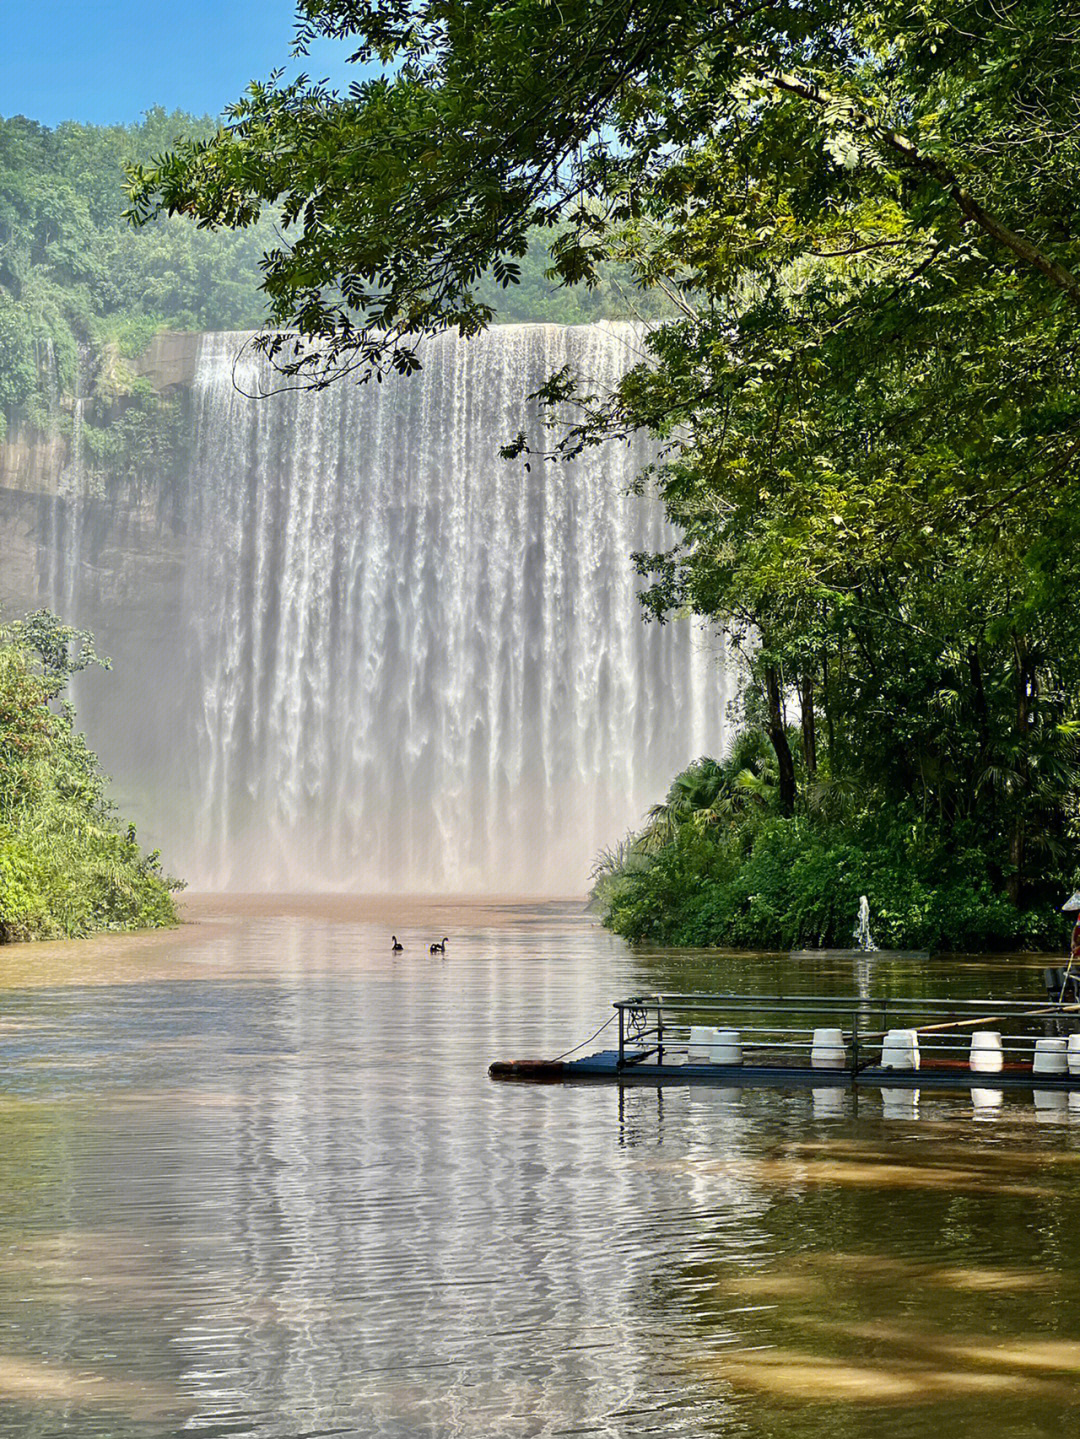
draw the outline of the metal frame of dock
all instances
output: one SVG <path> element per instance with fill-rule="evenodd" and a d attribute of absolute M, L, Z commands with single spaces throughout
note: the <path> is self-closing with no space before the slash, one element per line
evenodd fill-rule
<path fill-rule="evenodd" d="M 564 1064 L 568 1077 L 604 1077 L 625 1080 L 828 1086 L 862 1084 L 899 1087 L 952 1088 L 975 1087 L 1080 1090 L 1080 1004 L 1020 999 L 914 999 L 897 996 L 763 995 L 687 993 L 640 995 L 614 1002 L 618 1018 L 618 1049 Z M 712 1025 L 737 1034 L 742 1063 L 714 1063 L 692 1056 L 690 1039 L 695 1026 Z M 890 1031 L 914 1031 L 918 1037 L 918 1067 L 891 1067 L 882 1063 L 882 1045 Z M 1079 1039 L 1068 1051 L 1062 1072 L 1033 1072 L 1037 1041 L 1051 1038 L 1067 1040 L 1074 1033 Z M 971 1035 L 979 1030 L 1001 1035 L 1001 1060 L 999 1069 L 971 1068 Z M 844 1060 L 812 1061 L 815 1031 L 825 1026 L 842 1032 Z"/>
<path fill-rule="evenodd" d="M 637 995 L 614 1003 L 618 1025 L 618 1047 L 575 1059 L 505 1061 L 490 1065 L 490 1077 L 538 1083 L 600 1080 L 660 1084 L 857 1086 L 861 1084 L 895 1088 L 1080 1090 L 1080 1003 L 1065 1000 L 904 998 L 900 996 L 682 993 Z M 905 1036 L 912 1052 L 907 1063 L 897 1049 L 889 1035 Z M 702 1058 L 702 1035 L 725 1036 Z M 833 1035 L 833 1048 L 822 1058 L 820 1034 Z M 982 1034 L 977 1059 L 971 1036 Z"/>

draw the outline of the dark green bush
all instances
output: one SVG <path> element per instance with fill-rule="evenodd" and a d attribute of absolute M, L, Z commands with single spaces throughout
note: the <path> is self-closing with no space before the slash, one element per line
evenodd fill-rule
<path fill-rule="evenodd" d="M 979 951 L 1056 947 L 1061 937 L 1061 920 L 1049 890 L 1044 904 L 1016 909 L 1003 891 L 1001 859 L 962 831 L 942 838 L 924 820 L 896 817 L 886 825 L 865 813 L 842 823 L 804 813 L 789 817 L 776 815 L 767 800 L 763 807 L 737 809 L 718 819 L 714 804 L 704 825 L 687 816 L 667 842 L 649 852 L 648 830 L 626 842 L 597 873 L 594 899 L 607 926 L 630 940 L 683 946 L 776 949 L 851 946 L 860 895 L 868 896 L 874 938 L 881 947 Z"/>

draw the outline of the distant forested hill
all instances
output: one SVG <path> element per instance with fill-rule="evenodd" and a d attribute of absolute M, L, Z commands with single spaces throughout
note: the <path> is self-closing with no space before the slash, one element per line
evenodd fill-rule
<path fill-rule="evenodd" d="M 105 402 L 133 393 L 121 360 L 140 352 L 156 329 L 197 330 L 258 327 L 263 317 L 260 256 L 283 239 L 270 218 L 244 231 L 209 232 L 178 216 L 135 231 L 125 221 L 124 163 L 143 162 L 175 145 L 181 137 L 207 138 L 216 131 L 216 121 L 157 108 L 138 125 L 101 127 L 67 123 L 52 130 L 22 116 L 0 121 L 0 440 L 12 422 L 24 421 L 40 431 L 66 422 L 60 398 L 76 392 L 79 350 L 93 358 L 82 392 Z M 632 291 L 612 271 L 592 290 L 556 290 L 544 277 L 549 255 L 541 245 L 522 261 L 521 283 L 504 291 L 486 280 L 483 289 L 503 320 L 572 323 L 631 315 L 636 307 Z"/>
<path fill-rule="evenodd" d="M 48 377 L 42 358 L 42 342 L 50 341 L 54 378 L 62 394 L 73 390 L 79 347 L 114 347 L 121 356 L 140 351 L 156 328 L 192 329 L 251 326 L 260 323 L 259 258 L 273 231 L 265 224 L 241 233 L 211 234 L 180 218 L 135 232 L 124 222 L 124 163 L 163 151 L 181 135 L 208 136 L 217 128 L 213 121 L 157 109 L 135 126 L 94 127 L 69 123 L 51 130 L 21 116 L 0 121 L 0 411 L 0 423 L 18 418 L 43 421 Z"/>

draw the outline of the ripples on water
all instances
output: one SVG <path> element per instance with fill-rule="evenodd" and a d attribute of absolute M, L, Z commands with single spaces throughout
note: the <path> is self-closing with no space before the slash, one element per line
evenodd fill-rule
<path fill-rule="evenodd" d="M 1027 1094 L 978 1111 L 964 1092 L 901 1100 L 795 1091 L 499 1086 L 485 1077 L 491 1058 L 558 1054 L 607 1019 L 611 999 L 636 990 L 717 987 L 851 991 L 851 972 L 798 969 L 785 960 L 633 954 L 571 906 L 402 905 L 390 914 L 350 901 L 200 901 L 180 932 L 0 951 L 4 988 L 0 1168 L 0 1427 L 12 1435 L 477 1436 L 886 1436 L 1048 1436 L 1071 1432 L 1080 1357 L 1078 1182 L 1080 1110 L 1036 1108 Z M 873 976 L 873 981 L 979 994 L 1002 977 L 978 965 Z M 1006 983 L 1039 994 L 1031 969 Z M 391 929 L 406 942 L 403 956 L 390 955 Z M 448 933 L 446 958 L 426 949 Z"/>

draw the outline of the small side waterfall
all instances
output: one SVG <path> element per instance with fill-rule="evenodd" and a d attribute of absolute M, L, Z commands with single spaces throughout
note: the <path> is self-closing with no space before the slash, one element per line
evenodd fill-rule
<path fill-rule="evenodd" d="M 676 770 L 704 751 L 721 751 L 727 690 L 718 643 L 684 621 L 662 628 L 643 624 L 629 555 L 666 541 L 660 509 L 623 492 L 649 453 L 643 444 L 589 451 L 571 464 L 502 462 L 497 448 L 521 427 L 523 398 L 567 362 L 599 386 L 610 385 L 637 357 L 638 330 L 627 325 L 568 327 L 502 326 L 469 343 L 445 336 L 425 345 L 423 373 L 411 379 L 247 400 L 242 390 L 269 388 L 273 380 L 256 357 L 237 358 L 246 336 L 224 333 L 203 338 L 195 385 L 196 454 L 187 527 L 197 553 L 189 560 L 181 623 L 191 642 L 175 749 L 186 794 L 174 862 L 196 886 L 346 888 L 358 891 L 581 893 L 597 848 L 618 838 L 664 790 Z"/>
<path fill-rule="evenodd" d="M 85 448 L 85 428 L 88 400 L 86 393 L 87 346 L 79 346 L 75 357 L 74 388 L 71 405 L 70 447 L 66 464 L 60 471 L 50 505 L 50 549 L 49 580 L 44 601 L 53 612 L 69 622 L 81 613 L 83 600 L 81 585 L 88 496 Z M 50 438 L 56 436 L 59 417 L 59 377 L 55 351 L 51 341 L 43 341 L 41 354 L 47 367 L 46 392 Z M 66 696 L 79 710 L 83 699 L 81 677 L 77 675 L 69 679 Z"/>

